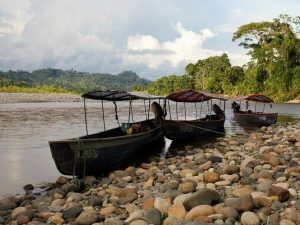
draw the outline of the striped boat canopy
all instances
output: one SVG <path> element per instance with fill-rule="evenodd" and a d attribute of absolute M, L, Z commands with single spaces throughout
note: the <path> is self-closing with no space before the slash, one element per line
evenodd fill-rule
<path fill-rule="evenodd" d="M 237 96 L 232 99 L 234 101 L 241 101 L 245 100 L 252 101 L 262 102 L 269 103 L 273 102 L 273 100 L 266 96 L 262 94 L 249 94 L 251 95 L 243 96 Z"/>
<path fill-rule="evenodd" d="M 208 93 L 191 89 L 186 89 L 188 90 L 182 90 L 174 92 L 168 95 L 166 98 L 173 101 L 178 102 L 200 102 L 207 101 L 213 99 L 218 99 L 226 101 L 228 100 L 228 98 L 224 96 Z"/>

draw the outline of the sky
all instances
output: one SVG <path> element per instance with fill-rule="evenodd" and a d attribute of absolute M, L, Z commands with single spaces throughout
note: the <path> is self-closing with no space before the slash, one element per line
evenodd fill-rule
<path fill-rule="evenodd" d="M 288 14 L 294 17 L 299 15 L 300 1 L 296 0 L 192 0 L 185 1 L 181 0 L 0 0 L 0 70 L 25 70 L 30 71 L 43 68 L 71 69 L 82 72 L 116 74 L 126 70 L 132 70 L 142 77 L 153 80 L 165 75 L 176 74 L 182 74 L 186 65 L 211 56 L 220 55 L 224 53 L 228 54 L 232 65 L 244 65 L 249 59 L 245 50 L 238 46 L 238 42 L 231 42 L 233 33 L 242 25 L 252 22 L 269 21 L 281 14 Z"/>

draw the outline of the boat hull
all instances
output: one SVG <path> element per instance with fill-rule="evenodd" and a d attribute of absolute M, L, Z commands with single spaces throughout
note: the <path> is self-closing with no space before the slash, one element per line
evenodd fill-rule
<path fill-rule="evenodd" d="M 181 120 L 180 121 L 174 120 L 164 120 L 163 122 L 164 132 L 166 137 L 174 141 L 185 141 L 198 139 L 198 138 L 209 133 L 213 133 L 213 131 L 220 131 L 224 130 L 224 126 L 225 118 L 221 118 L 223 119 L 213 120 L 195 120 L 191 121 Z"/>
<path fill-rule="evenodd" d="M 163 138 L 163 133 L 162 128 L 158 127 L 148 131 L 130 135 L 126 135 L 114 137 L 95 138 L 97 134 L 90 135 L 78 138 L 58 141 L 53 141 L 49 142 L 51 152 L 57 168 L 59 172 L 65 175 L 75 175 L 79 176 L 84 175 L 98 175 L 114 169 L 123 161 L 127 159 L 129 156 L 156 141 Z M 117 132 L 120 128 L 111 129 L 111 132 Z"/>
<path fill-rule="evenodd" d="M 277 122 L 277 118 L 278 114 L 276 113 L 238 113 L 234 112 L 234 119 L 238 122 L 242 123 L 246 123 L 254 125 L 262 126 L 266 126 L 274 124 Z"/>

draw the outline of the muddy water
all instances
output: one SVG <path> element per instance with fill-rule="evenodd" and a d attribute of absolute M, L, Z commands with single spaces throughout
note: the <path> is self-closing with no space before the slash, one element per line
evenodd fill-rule
<path fill-rule="evenodd" d="M 0 196 L 6 194 L 22 193 L 22 186 L 29 183 L 36 184 L 43 181 L 54 181 L 59 174 L 56 168 L 48 146 L 48 141 L 85 135 L 85 129 L 83 105 L 80 101 L 75 103 L 33 103 L 11 104 L 0 104 L 0 190 Z M 101 106 L 99 102 L 87 102 L 87 110 L 88 128 L 89 134 L 103 130 L 103 126 Z M 279 123 L 291 121 L 300 117 L 300 104 L 274 104 L 272 110 L 279 113 Z M 246 132 L 256 129 L 252 127 L 241 127 L 232 120 L 232 112 L 230 108 L 230 104 L 227 104 L 226 109 L 225 133 L 232 133 L 238 130 Z M 104 103 L 105 110 L 106 128 L 111 128 L 117 126 L 115 119 L 115 109 L 112 103 Z M 144 102 L 136 102 L 133 106 L 134 118 L 136 121 L 145 119 Z M 120 122 L 127 122 L 128 118 L 128 103 L 124 102 L 118 104 L 118 113 Z M 194 104 L 187 104 L 187 119 L 195 118 L 196 116 Z M 166 140 L 166 145 L 160 149 L 162 155 L 166 152 L 171 144 L 171 140 Z M 176 118 L 175 105 L 171 105 L 171 114 L 172 118 Z M 178 111 L 184 112 L 182 104 L 178 106 Z M 200 103 L 197 107 L 197 115 L 199 118 Z M 202 109 L 203 111 L 207 110 L 207 105 L 203 104 Z M 184 113 L 180 113 L 179 117 L 184 119 Z M 266 107 L 267 111 L 270 109 Z M 177 146 L 171 145 L 176 148 Z"/>

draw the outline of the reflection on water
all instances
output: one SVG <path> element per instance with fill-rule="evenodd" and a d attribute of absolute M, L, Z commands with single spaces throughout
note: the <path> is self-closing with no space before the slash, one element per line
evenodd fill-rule
<path fill-rule="evenodd" d="M 36 184 L 43 181 L 54 181 L 59 174 L 56 168 L 48 146 L 48 141 L 85 135 L 85 130 L 83 104 L 79 102 L 75 103 L 33 103 L 11 104 L 0 104 L 0 163 L 1 167 L 0 174 L 0 196 L 4 194 L 22 192 L 22 186 L 28 183 Z M 99 102 L 87 102 L 87 113 L 89 133 L 100 132 L 103 128 L 101 105 Z M 274 104 L 272 110 L 279 113 L 278 123 L 287 122 L 295 118 L 300 117 L 300 104 Z M 230 108 L 230 104 L 227 103 L 226 112 L 225 132 L 230 134 L 237 131 L 246 132 L 257 129 L 253 127 L 241 127 L 232 120 L 232 112 Z M 112 103 L 104 103 L 106 123 L 106 128 L 111 128 L 117 126 L 115 119 L 115 110 Z M 134 117 L 136 121 L 145 119 L 144 105 L 143 102 L 136 102 L 133 106 Z M 118 114 L 120 122 L 127 122 L 128 118 L 128 103 L 122 101 L 118 106 Z M 153 149 L 157 150 L 156 154 L 160 154 L 164 155 L 168 148 L 180 148 L 184 146 L 176 145 L 172 144 L 170 140 L 166 140 L 165 148 L 160 148 L 156 146 L 149 146 L 149 150 L 145 151 L 152 153 Z M 196 105 L 197 111 L 195 115 L 195 104 L 186 104 L 187 108 L 187 119 L 193 119 L 199 115 L 200 105 Z M 184 116 L 182 104 L 178 104 L 179 117 L 183 118 Z M 172 119 L 176 118 L 175 109 L 175 105 L 170 105 Z M 189 145 L 198 146 L 202 144 L 200 141 L 188 143 Z M 204 138 L 204 142 L 214 141 L 213 136 L 208 138 Z M 143 153 L 144 158 L 141 160 L 145 160 L 149 155 Z M 203 104 L 202 109 L 207 109 L 207 105 Z M 138 162 L 135 158 L 131 163 Z"/>

